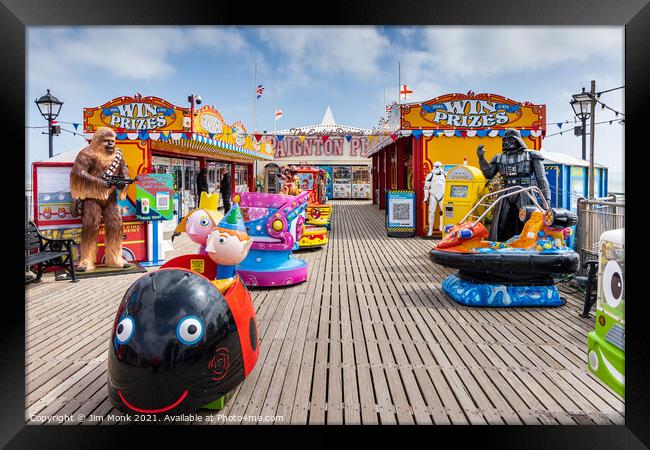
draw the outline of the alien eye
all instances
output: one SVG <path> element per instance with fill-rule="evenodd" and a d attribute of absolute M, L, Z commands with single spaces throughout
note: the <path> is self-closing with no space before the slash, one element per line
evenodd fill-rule
<path fill-rule="evenodd" d="M 603 273 L 603 292 L 606 302 L 610 307 L 615 308 L 620 304 L 623 298 L 624 283 L 623 276 L 623 271 L 617 262 L 613 260 L 606 263 Z"/>
<path fill-rule="evenodd" d="M 204 328 L 200 319 L 194 316 L 187 316 L 179 321 L 176 332 L 178 340 L 186 345 L 193 345 L 199 342 L 204 333 Z"/>
<path fill-rule="evenodd" d="M 210 222 L 208 218 L 206 217 L 204 217 L 200 219 L 200 225 L 204 226 L 206 227 L 210 225 Z"/>
<path fill-rule="evenodd" d="M 134 320 L 129 316 L 127 316 L 118 323 L 115 333 L 116 339 L 118 343 L 122 345 L 127 343 L 133 335 L 134 327 Z"/>

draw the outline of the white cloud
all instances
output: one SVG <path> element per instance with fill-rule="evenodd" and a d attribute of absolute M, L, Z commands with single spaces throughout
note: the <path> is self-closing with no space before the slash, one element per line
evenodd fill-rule
<path fill-rule="evenodd" d="M 168 76 L 179 71 L 172 58 L 175 54 L 194 49 L 203 49 L 210 54 L 238 52 L 246 48 L 246 42 L 238 31 L 232 28 L 200 27 L 183 28 L 173 27 L 89 27 L 70 29 L 33 28 L 29 30 L 29 74 L 33 81 L 44 82 L 69 76 L 75 77 L 79 71 L 91 72 L 98 69 L 118 77 L 137 80 L 149 80 Z"/>
<path fill-rule="evenodd" d="M 389 40 L 373 27 L 268 27 L 260 30 L 260 37 L 273 51 L 277 51 L 286 58 L 282 64 L 285 74 L 296 80 L 303 82 L 310 79 L 314 73 L 321 75 L 344 75 L 359 80 L 368 80 L 378 75 L 381 68 L 382 58 L 390 46 Z"/>
<path fill-rule="evenodd" d="M 579 63 L 597 55 L 607 60 L 610 54 L 619 55 L 623 53 L 623 27 L 525 27 L 426 27 L 423 34 L 430 53 L 427 63 L 435 65 L 441 73 L 450 76 L 460 76 L 464 77 L 523 71 L 534 71 L 564 64 Z"/>

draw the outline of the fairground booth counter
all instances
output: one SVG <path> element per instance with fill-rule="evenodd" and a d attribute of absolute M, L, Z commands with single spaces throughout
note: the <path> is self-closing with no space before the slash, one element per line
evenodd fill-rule
<path fill-rule="evenodd" d="M 248 133 L 242 121 L 227 125 L 218 110 L 208 105 L 197 110 L 177 106 L 163 99 L 136 95 L 132 97 L 118 97 L 98 107 L 84 108 L 84 136 L 89 142 L 99 127 L 108 126 L 116 131 L 116 146 L 121 149 L 131 177 L 147 174 L 173 174 L 173 188 L 174 216 L 168 220 L 156 221 L 136 221 L 136 184 L 128 186 L 127 200 L 118 203 L 122 210 L 124 229 L 123 253 L 127 260 L 157 264 L 163 260 L 165 250 L 172 248 L 168 240 L 181 217 L 197 206 L 196 177 L 201 168 L 207 168 L 210 193 L 218 192 L 220 176 L 218 172 L 220 167 L 224 167 L 231 173 L 231 192 L 254 191 L 254 161 L 273 159 L 273 143 L 257 139 Z M 51 236 L 75 238 L 79 243 L 81 235 L 81 219 L 72 217 L 71 211 L 73 200 L 70 195 L 69 174 L 79 149 L 44 161 L 33 163 L 34 216 L 37 226 Z M 102 224 L 97 262 L 101 263 L 103 255 L 103 228 Z"/>
<path fill-rule="evenodd" d="M 392 108 L 387 121 L 387 136 L 377 142 L 367 155 L 372 158 L 373 202 L 381 209 L 386 208 L 386 190 L 415 190 L 415 231 L 418 236 L 424 236 L 427 230 L 427 205 L 423 202 L 425 177 L 431 171 L 434 162 L 440 161 L 448 174 L 447 185 L 450 170 L 465 163 L 471 168 L 457 170 L 452 177 L 457 176 L 459 182 L 467 183 L 468 188 L 462 187 L 456 190 L 458 196 L 468 192 L 477 195 L 483 189 L 475 189 L 472 184 L 486 184 L 480 173 L 476 148 L 482 144 L 485 148 L 485 158 L 489 161 L 495 155 L 501 152 L 502 136 L 507 128 L 517 128 L 528 148 L 537 150 L 541 149 L 546 123 L 546 106 L 526 102 L 521 103 L 499 95 L 486 93 L 476 94 L 470 91 L 466 94 L 446 94 L 424 102 L 396 105 Z M 436 213 L 434 227 L 438 229 L 442 215 Z"/>
<path fill-rule="evenodd" d="M 370 162 L 366 155 L 372 143 L 372 130 L 337 124 L 329 107 L 328 107 L 320 124 L 275 131 L 269 137 L 273 137 L 275 150 L 275 160 L 266 164 L 259 172 L 264 174 L 264 191 L 270 193 L 279 193 L 280 185 L 278 175 L 280 167 L 286 165 L 308 165 L 320 168 L 328 174 L 326 187 L 327 199 L 371 199 L 371 171 Z"/>

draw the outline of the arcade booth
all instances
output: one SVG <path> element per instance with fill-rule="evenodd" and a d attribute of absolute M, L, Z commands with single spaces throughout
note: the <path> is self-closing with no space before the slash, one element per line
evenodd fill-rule
<path fill-rule="evenodd" d="M 372 130 L 337 124 L 329 107 L 328 107 L 320 124 L 275 131 L 267 136 L 273 139 L 275 151 L 274 162 L 265 164 L 262 170 L 265 176 L 265 193 L 279 193 L 281 182 L 278 176 L 278 166 L 299 165 L 310 165 L 324 170 L 327 174 L 325 178 L 327 199 L 370 199 L 371 174 L 369 161 L 366 156 L 372 137 Z"/>
<path fill-rule="evenodd" d="M 308 204 L 306 210 L 306 218 L 299 244 L 299 248 L 309 248 L 322 246 L 328 244 L 328 230 L 330 227 L 330 222 L 332 210 L 332 204 L 327 204 L 326 185 L 327 174 L 324 170 L 316 167 L 308 166 L 296 166 L 295 168 L 301 192 L 308 192 Z"/>
<path fill-rule="evenodd" d="M 519 131 L 527 148 L 537 150 L 541 148 L 546 124 L 546 106 L 525 102 L 519 102 L 496 94 L 486 93 L 476 94 L 471 91 L 466 94 L 455 93 L 443 95 L 424 102 L 394 105 L 387 121 L 385 136 L 378 140 L 366 155 L 372 159 L 372 201 L 381 209 L 386 209 L 386 191 L 391 190 L 413 189 L 416 193 L 416 236 L 425 236 L 430 227 L 437 231 L 434 235 L 441 236 L 440 230 L 445 229 L 439 221 L 449 221 L 458 217 L 480 198 L 482 192 L 476 188 L 482 181 L 476 170 L 479 166 L 476 150 L 479 145 L 484 145 L 486 159 L 490 161 L 493 156 L 501 152 L 501 142 L 506 129 L 513 128 Z M 470 166 L 456 175 L 467 178 L 447 179 L 447 196 L 436 205 L 438 213 L 428 214 L 424 191 L 427 175 L 431 173 L 436 162 L 440 162 L 446 173 L 458 166 Z M 428 224 L 428 216 L 433 217 L 434 223 Z M 446 205 L 452 206 L 452 210 L 446 210 Z"/>
<path fill-rule="evenodd" d="M 227 125 L 218 110 L 211 106 L 205 106 L 199 109 L 180 107 L 158 97 L 145 97 L 137 93 L 132 97 L 124 96 L 113 99 L 97 107 L 83 108 L 85 138 L 90 141 L 98 127 L 111 127 L 116 133 L 116 146 L 121 150 L 131 178 L 145 175 L 173 174 L 173 217 L 167 220 L 138 220 L 136 196 L 138 182 L 128 185 L 127 199 L 118 203 L 122 211 L 124 232 L 123 255 L 125 259 L 152 265 L 162 265 L 165 251 L 171 248 L 170 239 L 181 218 L 198 207 L 199 200 L 196 190 L 196 176 L 200 169 L 207 168 L 209 189 L 218 191 L 218 169 L 225 166 L 231 173 L 232 191 L 254 191 L 254 161 L 272 159 L 274 150 L 271 142 L 260 140 L 249 134 L 241 121 Z M 51 237 L 81 239 L 81 219 L 72 216 L 73 199 L 70 194 L 70 172 L 74 161 L 81 148 L 44 161 L 33 163 L 34 219 L 37 226 Z M 102 224 L 97 263 L 101 263 L 103 255 L 103 228 Z"/>

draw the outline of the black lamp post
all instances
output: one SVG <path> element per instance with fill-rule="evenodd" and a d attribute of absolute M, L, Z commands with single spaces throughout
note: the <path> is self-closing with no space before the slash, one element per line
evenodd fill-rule
<path fill-rule="evenodd" d="M 590 93 L 586 92 L 584 88 L 581 93 L 573 95 L 573 99 L 570 103 L 577 118 L 581 120 L 582 124 L 582 159 L 586 161 L 586 120 L 591 116 L 592 110 L 592 101 Z"/>
<path fill-rule="evenodd" d="M 53 136 L 54 132 L 52 122 L 58 116 L 63 103 L 51 94 L 49 89 L 47 89 L 47 93 L 35 101 L 40 113 L 48 122 L 49 148 L 49 158 L 53 157 Z"/>

